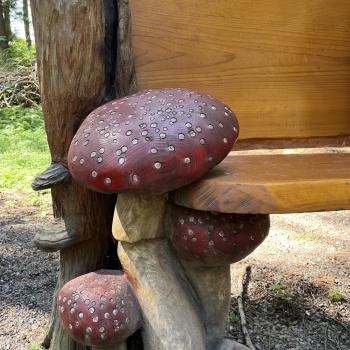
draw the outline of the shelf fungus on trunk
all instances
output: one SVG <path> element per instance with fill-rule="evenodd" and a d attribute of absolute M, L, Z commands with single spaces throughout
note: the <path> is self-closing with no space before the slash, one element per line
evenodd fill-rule
<path fill-rule="evenodd" d="M 121 271 L 101 270 L 100 271 L 89 273 L 76 278 L 65 284 L 58 294 L 58 307 L 60 320 L 65 330 L 78 342 L 94 348 L 104 348 L 119 344 L 123 344 L 127 337 L 136 332 L 141 327 L 141 315 L 138 302 L 126 277 Z M 124 348 L 115 346 L 115 349 Z"/>
<path fill-rule="evenodd" d="M 52 161 L 50 165 L 40 174 L 36 176 L 31 186 L 34 191 L 38 191 L 48 189 L 65 182 L 69 179 L 70 175 L 67 167 L 59 163 Z"/>
<path fill-rule="evenodd" d="M 146 90 L 127 97 L 112 101 L 96 109 L 87 116 L 73 139 L 69 150 L 68 163 L 70 173 L 77 182 L 93 190 L 106 193 L 129 191 L 145 194 L 159 194 L 168 192 L 186 185 L 198 179 L 214 166 L 223 160 L 230 151 L 238 136 L 238 124 L 235 116 L 228 106 L 208 95 L 180 88 L 169 88 L 160 90 Z"/>
<path fill-rule="evenodd" d="M 270 225 L 269 216 L 264 214 L 232 214 L 209 212 L 195 210 L 173 205 L 168 208 L 167 219 L 167 225 L 169 228 L 169 238 L 172 246 L 178 256 L 186 260 L 195 262 L 202 265 L 215 266 L 221 266 L 239 261 L 244 258 L 256 249 L 268 235 Z"/>

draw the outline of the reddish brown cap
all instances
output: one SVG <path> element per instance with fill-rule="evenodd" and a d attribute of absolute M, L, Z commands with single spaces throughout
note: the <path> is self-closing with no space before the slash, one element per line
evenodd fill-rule
<path fill-rule="evenodd" d="M 96 191 L 108 193 L 127 191 L 142 193 L 158 194 L 167 192 L 183 186 L 199 178 L 214 166 L 223 160 L 231 149 L 238 136 L 238 124 L 234 113 L 223 103 L 208 95 L 179 88 L 170 88 L 159 90 L 146 90 L 131 96 L 112 101 L 98 108 L 88 115 L 73 139 L 68 156 L 69 171 L 77 182 Z"/>
<path fill-rule="evenodd" d="M 65 284 L 58 294 L 58 306 L 60 321 L 66 331 L 77 341 L 88 346 L 101 347 L 112 345 L 122 341 L 132 334 L 140 327 L 141 321 L 141 315 L 138 303 L 125 276 L 119 271 L 100 270 L 76 278 Z"/>
<path fill-rule="evenodd" d="M 260 214 L 229 214 L 200 211 L 177 206 L 171 206 L 168 215 L 170 230 L 170 240 L 172 245 L 178 256 L 186 260 L 196 261 L 200 264 L 212 266 L 217 266 L 224 265 L 236 262 L 242 259 L 248 255 L 259 246 L 266 237 L 269 230 L 269 216 Z"/>

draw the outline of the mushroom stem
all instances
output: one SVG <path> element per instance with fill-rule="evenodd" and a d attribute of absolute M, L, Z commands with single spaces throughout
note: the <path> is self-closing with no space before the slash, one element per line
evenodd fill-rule
<path fill-rule="evenodd" d="M 216 349 L 217 350 L 249 350 L 249 348 L 231 339 L 224 339 L 218 346 Z"/>
<path fill-rule="evenodd" d="M 112 345 L 104 347 L 91 347 L 91 350 L 127 350 L 127 343 L 128 342 L 125 341 Z"/>
<path fill-rule="evenodd" d="M 206 333 L 206 343 L 207 349 L 215 349 L 224 337 L 225 329 L 230 306 L 231 290 L 230 265 L 219 267 L 199 267 L 185 261 L 182 261 L 186 276 L 191 282 L 191 284 L 199 300 L 199 306 L 204 322 Z"/>
<path fill-rule="evenodd" d="M 134 292 L 142 309 L 144 323 L 143 330 L 144 350 L 167 350 L 172 349 L 205 350 L 205 333 L 199 311 L 193 297 L 195 295 L 188 282 L 182 267 L 170 248 L 167 240 L 164 236 L 163 222 L 166 202 L 165 196 L 144 197 L 139 195 L 122 193 L 118 195 L 117 209 L 118 215 L 114 216 L 113 231 L 114 237 L 119 240 L 118 249 L 118 255 L 124 270 L 134 288 Z"/>
<path fill-rule="evenodd" d="M 144 319 L 143 334 L 144 350 L 167 350 L 172 349 L 205 350 L 205 336 L 202 322 L 197 310 L 185 283 L 186 279 L 178 262 L 171 251 L 165 238 L 145 240 L 132 244 L 124 242 L 118 242 L 118 255 L 125 271 L 134 285 L 136 294 L 142 310 Z"/>

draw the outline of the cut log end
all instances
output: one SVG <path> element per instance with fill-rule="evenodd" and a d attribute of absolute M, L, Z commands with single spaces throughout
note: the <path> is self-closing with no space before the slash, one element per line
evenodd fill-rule
<path fill-rule="evenodd" d="M 64 182 L 68 180 L 70 176 L 68 169 L 63 165 L 58 163 L 52 162 L 46 170 L 45 170 L 35 178 L 31 186 L 34 191 L 38 191 L 47 189 Z"/>

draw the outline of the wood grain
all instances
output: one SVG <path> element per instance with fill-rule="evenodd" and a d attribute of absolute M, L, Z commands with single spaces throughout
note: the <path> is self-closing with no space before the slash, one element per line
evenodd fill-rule
<path fill-rule="evenodd" d="M 214 211 L 230 213 L 282 213 L 320 211 L 350 209 L 350 153 L 332 154 L 296 154 L 280 155 L 276 154 L 254 155 L 235 155 L 232 151 L 229 156 L 218 166 L 211 171 L 204 179 L 174 192 L 174 202 L 180 205 L 201 210 Z"/>
<path fill-rule="evenodd" d="M 280 149 L 311 148 L 328 147 L 333 148 L 346 147 L 350 147 L 350 136 L 340 136 L 336 137 L 318 137 L 295 139 L 249 139 L 247 140 L 241 139 L 234 145 L 233 150 L 245 150 L 268 149 Z"/>
<path fill-rule="evenodd" d="M 253 1 L 249 0 L 190 0 L 181 1 L 173 0 L 130 0 L 132 20 L 132 38 L 139 89 L 181 86 L 206 92 L 215 96 L 229 104 L 236 113 L 241 125 L 241 138 L 272 138 L 350 135 L 350 2 L 346 0 L 315 0 L 311 1 L 297 0 L 292 2 L 276 0 Z"/>

